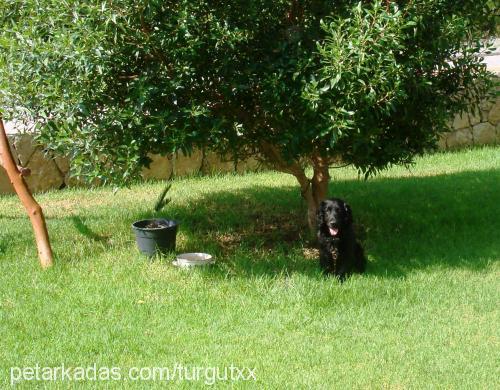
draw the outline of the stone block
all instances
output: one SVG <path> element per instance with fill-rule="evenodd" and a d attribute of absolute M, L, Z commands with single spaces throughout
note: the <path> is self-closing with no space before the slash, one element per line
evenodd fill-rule
<path fill-rule="evenodd" d="M 8 136 L 8 140 L 11 152 L 12 155 L 16 164 L 18 163 L 17 156 L 17 154 L 14 148 L 13 147 L 13 136 Z M 0 156 L 0 164 L 2 164 L 2 161 Z"/>
<path fill-rule="evenodd" d="M 32 134 L 24 133 L 26 134 L 18 134 L 11 137 L 11 142 L 13 145 L 18 158 L 22 166 L 26 166 L 30 159 L 37 149 L 37 145 L 34 139 Z"/>
<path fill-rule="evenodd" d="M 487 122 L 485 123 L 481 123 L 473 127 L 473 136 L 474 144 L 476 145 L 491 144 L 495 144 L 496 140 L 496 130 L 494 126 Z"/>
<path fill-rule="evenodd" d="M 59 189 L 64 182 L 64 179 L 55 163 L 53 159 L 46 158 L 41 150 L 36 150 L 30 159 L 26 167 L 31 170 L 31 175 L 25 178 L 29 188 L 33 192 L 42 192 L 51 189 Z"/>
<path fill-rule="evenodd" d="M 241 161 L 238 161 L 237 167 L 237 171 L 238 173 L 251 172 L 257 171 L 262 168 L 262 164 L 260 160 L 258 158 L 254 157 L 250 157 L 246 159 Z"/>
<path fill-rule="evenodd" d="M 180 151 L 175 153 L 173 160 L 173 169 L 174 175 L 179 177 L 184 176 L 194 175 L 199 173 L 201 169 L 203 157 L 203 153 L 199 149 L 195 149 L 191 154 L 186 156 Z"/>
<path fill-rule="evenodd" d="M 211 151 L 206 151 L 204 161 L 203 159 L 202 173 L 207 174 L 235 172 L 235 165 L 234 161 L 222 158 L 219 154 Z"/>
<path fill-rule="evenodd" d="M 451 149 L 459 148 L 465 146 L 473 144 L 473 139 L 471 129 L 468 128 L 460 130 L 448 133 L 446 141 L 447 147 Z"/>
<path fill-rule="evenodd" d="M 159 179 L 163 180 L 168 179 L 172 176 L 173 170 L 172 155 L 167 156 L 157 155 L 151 155 L 149 156 L 152 160 L 148 168 L 143 168 L 141 174 L 143 178 L 147 180 L 152 179 Z"/>
<path fill-rule="evenodd" d="M 494 101 L 487 99 L 482 101 L 479 106 L 481 110 L 481 111 L 485 111 L 489 112 L 493 105 L 494 105 Z"/>
<path fill-rule="evenodd" d="M 456 115 L 454 119 L 452 124 L 452 128 L 456 130 L 466 128 L 470 126 L 469 119 L 467 113 L 463 113 L 463 114 Z"/>
<path fill-rule="evenodd" d="M 481 115 L 480 111 L 475 110 L 474 112 L 470 113 L 469 114 L 469 121 L 471 126 L 477 125 L 477 124 L 481 123 L 482 119 L 481 120 Z"/>
<path fill-rule="evenodd" d="M 485 110 L 481 110 L 480 114 L 481 118 L 481 122 L 484 123 L 484 122 L 488 122 L 489 111 Z"/>
<path fill-rule="evenodd" d="M 55 156 L 54 159 L 55 164 L 56 164 L 63 176 L 67 176 L 66 175 L 70 170 L 70 163 L 69 158 L 68 158 L 64 156 Z"/>
<path fill-rule="evenodd" d="M 447 145 L 446 141 L 448 136 L 448 133 L 442 133 L 439 137 L 437 144 L 439 149 L 442 150 L 443 150 L 447 149 Z"/>
<path fill-rule="evenodd" d="M 497 99 L 497 100 L 490 110 L 489 112 L 488 119 L 488 120 L 491 124 L 496 125 L 499 123 L 500 123 L 500 99 Z"/>
<path fill-rule="evenodd" d="M 0 194 L 11 194 L 15 193 L 15 192 L 11 184 L 7 174 L 5 170 L 4 169 L 0 167 Z"/>

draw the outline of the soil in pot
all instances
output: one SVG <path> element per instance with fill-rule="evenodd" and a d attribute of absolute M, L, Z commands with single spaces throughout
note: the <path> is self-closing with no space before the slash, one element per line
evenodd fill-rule
<path fill-rule="evenodd" d="M 144 228 L 149 229 L 156 229 L 167 228 L 169 225 L 160 221 L 157 221 L 153 220 L 145 225 Z"/>

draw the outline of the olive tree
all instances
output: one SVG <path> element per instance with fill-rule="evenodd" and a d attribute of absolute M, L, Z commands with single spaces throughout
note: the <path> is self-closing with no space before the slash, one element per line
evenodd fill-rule
<path fill-rule="evenodd" d="M 317 204 L 328 195 L 329 168 L 341 164 L 352 164 L 366 177 L 392 164 L 409 164 L 415 156 L 433 147 L 452 115 L 475 105 L 489 88 L 488 75 L 480 57 L 488 32 L 495 29 L 493 1 L 419 0 L 353 1 L 281 0 L 229 1 L 197 0 L 106 0 L 91 2 L 72 0 L 3 0 L 0 5 L 0 107 L 4 116 L 36 122 L 42 140 L 50 149 L 71 155 L 74 174 L 124 183 L 134 178 L 149 162 L 148 153 L 190 152 L 194 146 L 208 147 L 237 159 L 256 154 L 278 170 L 295 175 L 308 205 L 309 224 L 313 224 Z"/>

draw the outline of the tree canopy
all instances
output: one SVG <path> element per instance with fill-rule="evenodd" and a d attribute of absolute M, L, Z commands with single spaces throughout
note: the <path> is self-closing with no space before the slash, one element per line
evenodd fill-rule
<path fill-rule="evenodd" d="M 190 150 L 195 146 L 206 146 L 239 158 L 257 153 L 275 168 L 296 175 L 305 198 L 313 205 L 326 195 L 329 166 L 340 162 L 353 165 L 367 176 L 391 164 L 410 163 L 413 157 L 433 146 L 452 115 L 478 102 L 490 86 L 488 75 L 479 55 L 484 49 L 484 38 L 495 29 L 494 2 L 444 0 L 326 1 L 308 0 L 202 1 L 180 0 L 108 0 L 97 2 L 41 0 L 3 0 L 0 7 L 0 107 L 4 116 L 35 122 L 47 147 L 71 155 L 74 173 L 122 182 L 132 179 L 149 160 L 148 154 Z M 305 176 L 304 166 L 313 166 L 313 178 Z"/>

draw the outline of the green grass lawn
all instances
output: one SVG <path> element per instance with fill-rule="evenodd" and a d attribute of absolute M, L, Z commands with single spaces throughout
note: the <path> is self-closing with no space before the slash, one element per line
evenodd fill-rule
<path fill-rule="evenodd" d="M 293 177 L 273 172 L 175 180 L 170 195 L 173 200 L 164 214 L 181 222 L 177 252 L 204 251 L 214 255 L 218 263 L 210 269 L 182 270 L 171 266 L 172 257 L 149 261 L 138 254 L 130 227 L 133 221 L 150 215 L 150 210 L 164 183 L 142 184 L 113 193 L 112 189 L 59 191 L 37 196 L 45 211 L 57 265 L 44 273 L 39 267 L 30 224 L 16 197 L 0 196 L 0 389 L 10 384 L 10 367 L 90 367 L 120 367 L 124 377 L 130 367 L 220 367 L 253 368 L 258 381 L 218 381 L 216 387 L 297 388 L 450 388 L 499 389 L 499 355 L 500 148 L 485 148 L 424 157 L 409 171 L 399 166 L 365 182 L 351 169 L 332 170 L 331 194 L 346 199 L 352 207 L 369 261 L 367 274 L 354 276 L 344 283 L 322 276 L 304 224 L 305 208 Z M 19 388 L 48 387 L 164 387 L 169 381 L 19 382 Z M 180 387 L 204 386 L 204 376 L 198 381 L 174 381 Z"/>

